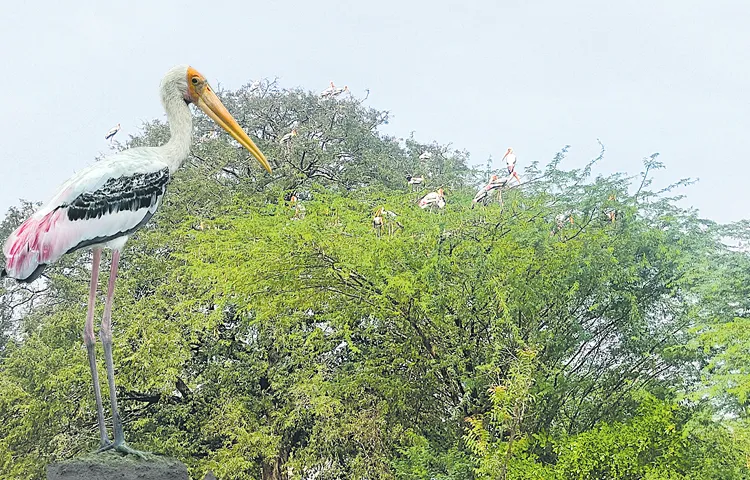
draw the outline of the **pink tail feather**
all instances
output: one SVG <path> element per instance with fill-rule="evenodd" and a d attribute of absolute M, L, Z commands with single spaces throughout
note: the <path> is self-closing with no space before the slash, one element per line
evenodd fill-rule
<path fill-rule="evenodd" d="M 42 273 L 38 268 L 57 260 L 64 252 L 57 251 L 63 246 L 56 244 L 54 235 L 49 235 L 50 231 L 60 219 L 66 210 L 60 209 L 40 217 L 35 215 L 29 218 L 12 233 L 7 240 L 3 249 L 6 259 L 5 272 L 7 276 L 21 280 L 26 280 L 37 272 Z"/>

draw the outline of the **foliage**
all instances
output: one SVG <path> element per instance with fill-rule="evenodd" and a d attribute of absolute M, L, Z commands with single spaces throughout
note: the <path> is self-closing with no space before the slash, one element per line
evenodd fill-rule
<path fill-rule="evenodd" d="M 324 100 L 299 89 L 283 90 L 273 81 L 221 94 L 243 127 L 252 133 L 277 168 L 269 178 L 202 116 L 197 120 L 194 153 L 170 186 L 165 204 L 153 222 L 133 237 L 123 257 L 114 314 L 117 382 L 128 439 L 136 447 L 176 456 L 188 464 L 195 479 L 210 469 L 221 479 L 384 478 L 415 479 L 528 478 L 744 478 L 748 475 L 746 307 L 747 257 L 721 243 L 725 237 L 742 235 L 741 226 L 717 226 L 677 207 L 670 188 L 651 192 L 649 172 L 662 166 L 653 155 L 640 176 L 590 177 L 593 163 L 575 172 L 559 169 L 566 150 L 543 168 L 534 163 L 526 170 L 524 187 L 505 189 L 504 204 L 470 209 L 478 174 L 467 169 L 468 155 L 445 146 L 383 137 L 376 129 L 389 118 L 358 99 Z M 0 361 L 0 477 L 41 479 L 45 463 L 95 449 L 97 441 L 93 392 L 81 335 L 90 260 L 85 251 L 50 269 L 39 291 L 5 282 L 0 313 L 4 333 Z M 421 195 L 442 185 L 449 201 L 445 210 L 434 214 L 416 207 Z M 400 226 L 379 237 L 372 228 L 372 216 L 380 206 L 397 213 Z M 127 145 L 155 145 L 166 139 L 164 124 L 153 122 Z M 33 206 L 10 210 L 0 230 L 6 236 Z M 420 192 L 406 191 L 405 175 L 425 174 L 427 186 Z M 306 207 L 304 219 L 287 200 L 294 192 Z M 293 128 L 298 135 L 281 140 Z"/>

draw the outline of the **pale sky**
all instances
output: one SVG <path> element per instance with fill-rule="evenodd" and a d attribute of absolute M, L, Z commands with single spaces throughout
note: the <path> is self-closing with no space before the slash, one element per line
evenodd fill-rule
<path fill-rule="evenodd" d="M 282 86 L 322 90 L 332 80 L 361 96 L 370 88 L 369 105 L 393 112 L 385 132 L 405 137 L 413 130 L 418 141 L 448 143 L 471 152 L 473 163 L 482 164 L 491 153 L 497 166 L 507 146 L 514 147 L 521 170 L 530 160 L 548 161 L 566 143 L 572 146 L 565 168 L 578 167 L 598 153 L 597 137 L 607 146 L 607 156 L 599 171 L 639 173 L 642 158 L 658 151 L 668 170 L 657 176 L 657 187 L 685 177 L 700 177 L 699 183 L 682 191 L 703 216 L 722 222 L 744 219 L 750 169 L 744 157 L 750 149 L 749 1 L 639 0 L 612 2 L 588 0 L 500 1 L 443 1 L 375 0 L 367 2 L 237 1 L 91 1 L 57 2 L 42 0 L 31 2 L 4 2 L 0 19 L 0 69 L 3 87 L 0 126 L 2 181 L 0 213 L 20 199 L 47 200 L 61 182 L 108 149 L 103 135 L 118 122 L 123 125 L 118 140 L 137 133 L 143 121 L 163 116 L 157 90 L 162 75 L 175 64 L 188 63 L 205 75 L 213 85 L 233 89 L 259 78 L 279 77 Z"/>

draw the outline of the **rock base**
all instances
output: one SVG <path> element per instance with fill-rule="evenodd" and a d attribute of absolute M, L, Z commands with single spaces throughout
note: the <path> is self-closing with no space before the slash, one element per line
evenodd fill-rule
<path fill-rule="evenodd" d="M 174 459 L 152 455 L 144 459 L 129 455 L 124 456 L 116 452 L 111 451 L 98 454 L 91 454 L 63 462 L 49 465 L 47 469 L 47 480 L 189 480 L 186 465 Z"/>

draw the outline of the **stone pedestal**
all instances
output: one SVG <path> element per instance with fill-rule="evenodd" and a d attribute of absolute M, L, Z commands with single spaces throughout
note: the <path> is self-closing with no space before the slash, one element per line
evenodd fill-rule
<path fill-rule="evenodd" d="M 118 453 L 110 451 L 98 454 L 91 454 L 67 461 L 49 465 L 47 469 L 47 480 L 189 480 L 186 466 L 175 459 L 151 455 L 144 459 L 129 455 L 123 456 Z"/>

